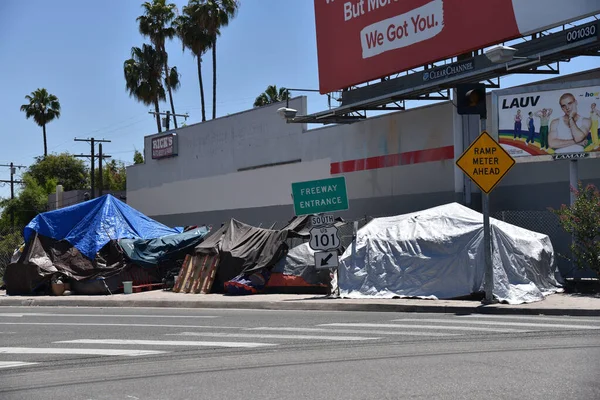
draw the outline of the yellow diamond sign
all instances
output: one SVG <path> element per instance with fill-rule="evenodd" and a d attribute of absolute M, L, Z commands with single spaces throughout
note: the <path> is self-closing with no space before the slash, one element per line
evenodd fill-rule
<path fill-rule="evenodd" d="M 484 130 L 480 135 L 461 156 L 456 163 L 459 168 L 485 193 L 490 193 L 506 174 L 515 165 L 515 160 Z"/>

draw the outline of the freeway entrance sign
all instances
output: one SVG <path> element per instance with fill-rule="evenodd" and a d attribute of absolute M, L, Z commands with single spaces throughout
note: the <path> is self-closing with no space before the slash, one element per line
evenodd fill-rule
<path fill-rule="evenodd" d="M 292 193 L 294 205 L 294 211 L 296 216 L 348 210 L 348 201 L 345 178 L 342 176 L 338 177 L 311 181 L 292 183 Z"/>
<path fill-rule="evenodd" d="M 457 166 L 474 182 L 475 182 L 482 191 L 487 194 L 491 192 L 494 188 L 514 165 L 516 161 L 484 130 L 480 135 L 462 155 L 456 162 Z"/>

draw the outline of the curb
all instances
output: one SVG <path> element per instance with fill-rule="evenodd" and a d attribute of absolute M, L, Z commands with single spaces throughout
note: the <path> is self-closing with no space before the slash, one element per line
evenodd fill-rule
<path fill-rule="evenodd" d="M 501 305 L 460 306 L 454 305 L 425 305 L 382 303 L 362 303 L 364 304 L 321 301 L 317 302 L 310 300 L 282 301 L 226 301 L 188 301 L 166 300 L 123 300 L 83 299 L 74 301 L 67 299 L 6 299 L 0 299 L 0 306 L 59 307 L 99 307 L 108 308 L 112 307 L 167 308 L 212 309 L 277 310 L 329 311 L 340 311 L 387 312 L 461 314 L 529 315 L 580 316 L 600 316 L 600 309 L 535 308 L 520 308 Z"/>

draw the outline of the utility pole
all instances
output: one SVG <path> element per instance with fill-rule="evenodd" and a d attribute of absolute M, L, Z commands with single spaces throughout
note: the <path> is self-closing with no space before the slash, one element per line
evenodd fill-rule
<path fill-rule="evenodd" d="M 111 142 L 111 140 L 99 139 L 91 138 L 87 139 L 83 139 L 75 138 L 74 141 L 89 142 L 91 146 L 91 150 L 89 155 L 75 155 L 75 157 L 86 158 L 91 158 L 91 194 L 90 198 L 92 199 L 95 198 L 95 143 Z M 106 155 L 102 157 L 107 157 Z"/>
<path fill-rule="evenodd" d="M 186 122 L 189 116 L 186 112 L 186 114 L 173 114 L 169 111 L 163 112 L 149 111 L 148 113 L 153 115 L 156 117 L 157 113 L 159 115 L 164 115 L 166 116 L 164 126 L 168 132 L 170 125 L 170 119 L 172 116 L 175 117 L 184 117 Z"/>
<path fill-rule="evenodd" d="M 103 195 L 103 159 L 106 158 L 111 158 L 111 156 L 109 155 L 103 155 L 102 144 L 101 142 L 99 145 L 98 163 L 99 161 L 99 197 Z"/>
<path fill-rule="evenodd" d="M 10 168 L 10 180 L 0 180 L 1 183 L 10 183 L 11 196 L 11 200 L 14 199 L 14 183 L 23 184 L 23 181 L 15 181 L 14 178 L 16 168 L 26 168 L 26 166 L 19 165 L 15 165 L 12 161 L 10 164 L 0 164 L 0 167 L 6 167 Z M 11 227 L 14 227 L 14 210 L 11 210 Z"/>

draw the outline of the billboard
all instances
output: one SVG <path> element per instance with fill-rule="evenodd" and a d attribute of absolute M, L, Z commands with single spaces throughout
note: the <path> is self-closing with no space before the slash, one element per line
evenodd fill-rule
<path fill-rule="evenodd" d="M 558 158 L 566 157 L 571 154 L 582 154 L 591 152 L 600 151 L 599 127 L 600 111 L 600 86 L 588 86 L 575 88 L 498 96 L 498 132 L 499 142 L 502 146 L 513 158 L 546 155 L 553 155 Z"/>
<path fill-rule="evenodd" d="M 600 1 L 592 0 L 484 0 L 314 0 L 315 13 L 320 93 L 327 93 L 407 70 L 552 27 L 587 16 L 600 13 Z"/>
<path fill-rule="evenodd" d="M 163 135 L 152 138 L 151 142 L 152 148 L 152 159 L 159 159 L 167 157 L 172 157 L 178 155 L 178 138 L 175 132 L 169 134 Z"/>

